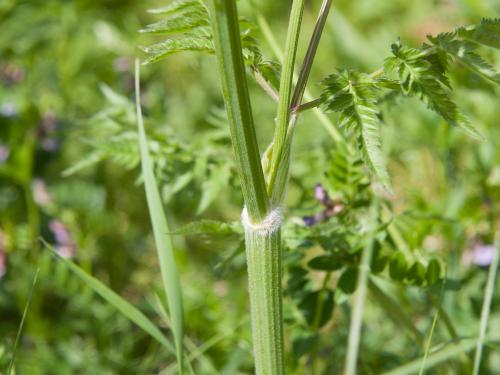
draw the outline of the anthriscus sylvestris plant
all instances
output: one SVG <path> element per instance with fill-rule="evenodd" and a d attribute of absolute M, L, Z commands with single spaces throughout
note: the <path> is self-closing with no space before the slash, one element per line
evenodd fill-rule
<path fill-rule="evenodd" d="M 141 32 L 166 36 L 165 40 L 144 48 L 147 56 L 145 63 L 153 63 L 178 52 L 200 52 L 215 55 L 225 104 L 235 159 L 245 205 L 241 215 L 245 236 L 255 368 L 257 374 L 283 374 L 285 370 L 282 301 L 282 228 L 285 212 L 284 202 L 293 158 L 291 151 L 297 119 L 302 112 L 318 107 L 324 111 L 338 113 L 338 127 L 344 131 L 345 138 L 335 137 L 343 159 L 333 166 L 332 180 L 339 181 L 339 172 L 334 166 L 346 165 L 346 200 L 363 197 L 363 203 L 370 211 L 367 228 L 359 242 L 359 249 L 352 249 L 344 259 L 319 257 L 309 262 L 312 268 L 330 272 L 348 265 L 339 282 L 347 294 L 358 286 L 360 293 L 354 305 L 345 370 L 345 374 L 355 374 L 365 290 L 369 288 L 382 299 L 386 298 L 377 286 L 369 280 L 369 272 L 380 272 L 387 263 L 377 257 L 377 252 L 388 228 L 390 207 L 385 200 L 370 191 L 371 180 L 380 183 L 389 195 L 393 191 L 381 147 L 382 101 L 396 96 L 417 98 L 451 125 L 464 131 L 474 138 L 481 139 L 479 131 L 453 101 L 452 86 L 447 74 L 455 61 L 491 82 L 500 82 L 500 75 L 480 55 L 481 47 L 500 48 L 500 19 L 483 20 L 480 24 L 460 27 L 453 31 L 432 36 L 421 47 L 409 47 L 400 39 L 393 44 L 383 66 L 372 72 L 362 72 L 346 67 L 338 68 L 321 82 L 322 92 L 319 98 L 304 102 L 304 95 L 315 56 L 332 1 L 323 0 L 303 61 L 296 61 L 305 0 L 292 0 L 282 62 L 271 61 L 261 52 L 249 21 L 239 17 L 235 0 L 178 0 L 151 12 L 163 17 L 160 21 L 144 28 Z M 247 81 L 248 76 L 253 77 L 267 95 L 277 102 L 273 140 L 263 153 L 259 150 Z M 396 280 L 412 281 L 419 285 L 433 285 L 444 278 L 443 266 L 437 261 L 418 260 L 409 265 L 399 254 L 390 260 L 390 277 Z M 352 208 L 331 200 L 318 188 L 319 198 L 326 208 L 320 217 L 306 219 L 308 234 L 314 241 L 327 241 L 328 233 L 314 226 L 324 220 L 338 215 L 341 222 Z M 323 323 L 321 311 L 312 316 L 309 323 L 317 330 Z M 345 232 L 345 244 L 356 234 Z M 328 297 L 320 305 L 323 310 L 332 300 Z M 362 164 L 371 172 L 367 182 Z M 287 288 L 287 292 L 294 294 L 293 288 Z M 423 341 L 417 330 L 418 341 Z"/>

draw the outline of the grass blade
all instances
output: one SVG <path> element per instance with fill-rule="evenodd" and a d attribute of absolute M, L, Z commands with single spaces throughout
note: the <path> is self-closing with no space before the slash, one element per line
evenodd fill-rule
<path fill-rule="evenodd" d="M 419 373 L 419 375 L 423 375 L 425 372 L 425 368 L 427 359 L 431 348 L 432 340 L 432 339 L 438 319 L 440 315 L 440 308 L 445 286 L 446 281 L 446 275 L 445 275 L 441 288 L 439 302 L 438 300 L 438 305 L 436 308 L 435 316 L 434 316 L 426 345 L 424 354 L 421 366 Z"/>
<path fill-rule="evenodd" d="M 41 269 L 37 268 L 33 280 L 28 296 L 28 297 L 22 316 L 21 321 L 17 333 L 13 348 L 12 356 L 9 365 L 7 372 L 7 375 L 10 375 L 13 368 L 18 345 L 21 337 L 22 331 L 24 324 L 31 302 L 33 295 L 34 289 L 36 285 L 38 279 L 38 275 L 40 270 Z"/>
<path fill-rule="evenodd" d="M 495 287 L 495 281 L 498 267 L 500 260 L 500 234 L 497 234 L 495 241 L 494 254 L 489 270 L 487 283 L 481 315 L 480 323 L 480 327 L 475 354 L 473 371 L 473 375 L 479 375 L 479 372 L 483 347 L 486 334 L 487 327 L 490 311 L 493 294 Z"/>
<path fill-rule="evenodd" d="M 77 265 L 69 260 L 59 256 L 51 245 L 42 240 L 45 246 L 57 256 L 63 263 L 66 266 L 91 289 L 119 311 L 124 316 L 134 323 L 164 346 L 167 350 L 173 354 L 175 354 L 175 350 L 172 344 L 151 320 L 148 319 L 141 311 L 94 277 L 83 270 Z"/>
<path fill-rule="evenodd" d="M 476 340 L 472 339 L 466 339 L 456 344 L 448 346 L 443 349 L 428 355 L 426 362 L 426 366 L 428 369 L 450 359 L 472 350 L 476 344 Z M 418 373 L 422 363 L 423 358 L 418 358 L 412 361 L 411 361 L 406 364 L 384 373 L 382 375 L 412 375 Z"/>
<path fill-rule="evenodd" d="M 135 63 L 135 87 L 137 119 L 142 170 L 148 207 L 154 235 L 157 252 L 159 260 L 163 284 L 166 295 L 175 343 L 177 359 L 181 375 L 183 371 L 183 309 L 180 282 L 176 266 L 172 243 L 168 233 L 170 232 L 151 163 L 147 141 L 142 117 L 142 113 L 140 103 L 140 86 L 139 79 L 140 73 L 139 62 L 138 58 Z"/>

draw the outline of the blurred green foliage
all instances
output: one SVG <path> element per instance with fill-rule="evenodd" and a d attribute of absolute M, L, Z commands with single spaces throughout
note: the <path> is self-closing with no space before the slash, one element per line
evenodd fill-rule
<path fill-rule="evenodd" d="M 161 285 L 139 168 L 139 154 L 132 101 L 134 56 L 145 57 L 137 46 L 151 45 L 151 37 L 136 32 L 158 19 L 146 13 L 146 9 L 165 4 L 158 1 L 78 0 L 3 0 L 0 9 L 0 373 L 8 366 L 16 334 L 36 268 L 41 269 L 16 359 L 16 374 L 118 374 L 175 373 L 173 356 L 87 288 L 40 244 L 40 236 L 53 244 L 59 253 L 72 259 L 151 317 L 163 315 L 156 296 Z M 387 97 L 383 105 L 382 145 L 395 194 L 384 197 L 372 264 L 373 277 L 366 309 L 360 355 L 359 374 L 379 374 L 420 356 L 437 307 L 441 313 L 433 339 L 434 346 L 477 334 L 489 249 L 498 226 L 500 194 L 500 141 L 498 88 L 457 64 L 450 68 L 455 100 L 486 139 L 480 143 L 452 128 L 414 99 Z M 205 344 L 208 348 L 193 361 L 197 374 L 251 374 L 252 366 L 244 258 L 239 225 L 219 223 L 239 220 L 241 202 L 213 57 L 184 53 L 143 68 L 143 104 L 156 175 L 174 228 L 181 228 L 173 235 L 184 291 L 188 353 Z M 288 369 L 290 373 L 309 373 L 311 365 L 326 374 L 341 373 L 346 350 L 351 295 L 355 290 L 357 264 L 366 240 L 366 214 L 373 195 L 369 177 L 358 157 L 331 140 L 313 113 L 305 113 L 299 121 L 294 149 L 285 233 L 285 308 Z M 493 0 L 435 0 L 431 1 L 335 0 L 313 70 L 311 82 L 317 82 L 340 67 L 372 71 L 382 65 L 398 35 L 409 46 L 418 47 L 428 34 L 435 34 L 500 14 L 500 4 Z M 274 104 L 252 80 L 250 87 L 262 151 L 271 139 Z M 289 1 L 255 2 L 270 22 L 279 44 L 283 44 Z M 471 357 L 465 354 L 427 371 L 431 374 L 470 374 Z M 492 346 L 486 348 L 481 374 L 493 374 L 500 366 L 500 353 Z M 302 42 L 309 38 L 319 1 L 308 2 Z M 489 329 L 493 335 L 500 327 L 500 291 L 496 290 Z M 263 54 L 276 58 L 257 27 L 254 31 Z M 249 2 L 239 1 L 240 12 L 252 22 L 255 15 Z M 499 71 L 500 54 L 487 50 L 488 59 Z M 166 318 L 154 320 L 170 336 Z M 317 199 L 317 183 L 329 199 Z M 306 228 L 303 217 L 314 218 L 315 225 Z M 318 97 L 321 87 L 312 84 L 309 89 Z M 444 294 L 440 294 L 443 279 L 447 279 Z"/>

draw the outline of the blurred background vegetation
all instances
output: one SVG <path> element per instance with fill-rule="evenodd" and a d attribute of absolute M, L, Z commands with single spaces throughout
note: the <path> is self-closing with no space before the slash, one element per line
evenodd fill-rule
<path fill-rule="evenodd" d="M 160 279 L 138 165 L 139 159 L 133 105 L 133 60 L 143 55 L 138 46 L 151 44 L 151 37 L 136 32 L 156 19 L 145 10 L 165 4 L 159 1 L 98 0 L 4 0 L 0 2 L 0 372 L 7 367 L 36 268 L 41 268 L 15 361 L 17 374 L 118 374 L 175 373 L 174 358 L 77 279 L 40 244 L 40 236 L 55 246 L 58 254 L 70 258 L 150 316 L 159 309 Z M 500 121 L 499 90 L 458 65 L 451 70 L 456 100 L 485 136 L 485 142 L 478 142 L 450 127 L 414 99 L 387 101 L 384 115 L 383 143 L 396 195 L 388 198 L 399 220 L 403 246 L 441 260 L 459 290 L 446 292 L 440 303 L 450 323 L 437 322 L 434 344 L 450 340 L 450 324 L 459 337 L 475 337 L 479 316 L 500 202 Z M 142 68 L 142 98 L 155 166 L 167 210 L 175 229 L 201 218 L 237 221 L 242 203 L 233 164 L 214 58 L 185 53 Z M 240 233 L 236 229 L 225 236 L 174 236 L 184 293 L 187 333 L 193 347 L 207 345 L 196 361 L 199 373 L 251 374 L 252 364 L 244 258 Z M 315 83 L 339 67 L 351 67 L 370 72 L 381 66 L 397 36 L 412 46 L 423 43 L 427 34 L 434 34 L 500 14 L 500 2 L 493 0 L 335 0 L 310 79 Z M 287 347 L 290 373 L 307 373 L 312 360 L 324 374 L 341 373 L 349 321 L 349 290 L 330 296 L 319 314 L 322 324 L 309 324 L 324 273 L 297 266 L 297 262 L 321 251 L 321 245 L 297 246 L 292 234 L 287 239 L 287 295 L 285 302 Z M 314 195 L 315 185 L 321 182 L 333 196 L 349 197 L 349 186 L 339 186 L 331 171 L 338 162 L 339 148 L 311 112 L 301 118 L 297 132 L 288 202 L 288 229 L 303 240 L 301 220 L 322 210 Z M 423 354 L 421 342 L 369 296 L 360 355 L 360 374 L 380 374 Z M 381 278 L 380 284 L 426 338 L 435 312 L 437 291 Z M 274 104 L 252 80 L 250 86 L 262 151 L 271 138 Z M 261 0 L 254 3 L 269 22 L 279 45 L 283 47 L 290 2 Z M 467 354 L 428 373 L 465 374 L 471 361 Z M 303 29 L 302 56 L 321 2 L 308 1 Z M 483 361 L 482 374 L 495 374 L 500 367 L 500 353 L 489 346 Z M 495 292 L 490 332 L 500 329 L 500 290 Z M 256 15 L 248 1 L 239 1 L 240 12 L 252 22 Z M 262 49 L 271 57 L 274 52 L 256 28 Z M 488 51 L 495 66 L 500 67 L 499 55 Z M 310 90 L 318 96 L 319 88 L 311 83 Z M 334 291 L 338 276 L 329 281 Z M 155 321 L 166 329 L 166 320 Z"/>

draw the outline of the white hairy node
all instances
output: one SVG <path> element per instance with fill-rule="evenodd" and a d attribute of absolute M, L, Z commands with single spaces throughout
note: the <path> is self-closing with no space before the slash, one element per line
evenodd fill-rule
<path fill-rule="evenodd" d="M 244 207 L 241 217 L 242 223 L 246 231 L 250 231 L 263 236 L 268 235 L 274 232 L 280 228 L 282 224 L 283 220 L 283 216 L 282 209 L 279 207 L 272 209 L 263 220 L 257 223 L 253 223 L 250 219 L 248 212 L 246 207 Z"/>

